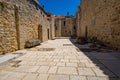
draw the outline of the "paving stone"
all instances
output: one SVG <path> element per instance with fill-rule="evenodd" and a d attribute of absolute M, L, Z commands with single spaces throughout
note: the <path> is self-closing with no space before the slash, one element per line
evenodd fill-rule
<path fill-rule="evenodd" d="M 95 74 L 92 70 L 91 68 L 78 68 L 79 74 L 79 75 L 86 76 L 95 76 Z"/>
<path fill-rule="evenodd" d="M 85 63 L 78 62 L 80 63 L 77 64 L 79 65 L 77 66 L 82 68 L 83 66 L 83 68 L 86 67 Z"/>
<path fill-rule="evenodd" d="M 78 63 L 66 63 L 66 66 L 71 67 L 78 67 L 77 64 Z"/>
<path fill-rule="evenodd" d="M 54 62 L 59 62 L 61 60 L 59 59 L 54 59 Z"/>
<path fill-rule="evenodd" d="M 7 80 L 9 79 L 10 80 L 19 80 L 23 79 L 26 74 L 26 73 L 13 72 L 13 73 L 8 76 L 7 79 L 4 79 Z"/>
<path fill-rule="evenodd" d="M 84 76 L 82 76 L 70 75 L 70 80 L 86 80 L 88 79 Z"/>
<path fill-rule="evenodd" d="M 9 75 L 10 75 L 14 72 L 8 71 L 0 71 L 0 80 L 7 80 Z"/>
<path fill-rule="evenodd" d="M 26 74 L 28 75 L 24 77 L 23 80 L 36 80 L 36 79 L 38 75 L 39 74 L 35 74 L 31 73 L 30 74 Z"/>
<path fill-rule="evenodd" d="M 74 56 L 65 56 L 65 59 L 76 59 L 76 57 Z"/>
<path fill-rule="evenodd" d="M 49 64 L 49 62 L 38 62 L 37 61 L 36 66 L 48 66 Z"/>
<path fill-rule="evenodd" d="M 56 66 L 57 63 L 55 62 L 51 62 L 50 61 L 49 66 Z"/>
<path fill-rule="evenodd" d="M 39 48 L 56 48 L 55 51 L 36 51 L 36 49 L 26 50 L 24 50 L 24 55 L 20 57 L 15 59 L 16 60 L 22 60 L 19 67 L 15 67 L 12 69 L 11 70 L 11 66 L 3 66 L 2 70 L 1 68 L 0 71 L 0 80 L 2 79 L 3 80 L 35 80 L 34 78 L 37 76 L 36 80 L 87 80 L 85 79 L 89 80 L 120 80 L 120 79 L 116 77 L 119 76 L 120 71 L 119 66 L 120 61 L 114 57 L 107 53 L 107 54 L 100 52 L 94 53 L 93 51 L 92 53 L 90 52 L 85 53 L 81 52 L 76 52 L 76 47 L 72 46 L 73 47 L 64 47 L 63 44 L 71 44 L 70 40 L 68 39 L 57 39 L 53 41 L 51 40 L 47 41 L 47 43 L 43 43 L 39 46 L 36 47 Z M 85 45 L 79 45 L 82 47 Z M 107 77 L 111 77 L 108 79 L 107 78 Z M 97 58 L 98 60 L 95 59 Z M 17 77 L 19 78 L 16 78 Z"/>
<path fill-rule="evenodd" d="M 49 80 L 69 80 L 69 75 L 50 75 L 48 79 Z"/>
<path fill-rule="evenodd" d="M 39 75 L 36 80 L 47 80 L 48 78 L 48 74 L 39 74 Z"/>
<path fill-rule="evenodd" d="M 37 72 L 40 73 L 47 73 L 49 68 L 49 66 L 41 66 L 38 70 Z"/>
<path fill-rule="evenodd" d="M 116 77 L 112 72 L 107 69 L 105 69 L 93 68 L 93 70 L 97 76 L 110 77 Z"/>
<path fill-rule="evenodd" d="M 65 66 L 65 63 L 61 62 L 60 62 L 55 65 L 60 67 L 62 66 Z"/>
<path fill-rule="evenodd" d="M 119 70 L 120 66 L 120 60 L 116 60 L 110 59 L 112 60 L 108 59 L 110 60 L 98 60 L 102 63 L 114 73 L 118 76 L 120 77 L 120 68 Z"/>
<path fill-rule="evenodd" d="M 39 68 L 39 66 L 21 66 L 17 68 L 16 67 L 15 71 L 24 72 L 36 72 Z"/>
<path fill-rule="evenodd" d="M 49 73 L 56 73 L 57 71 L 57 67 L 52 66 L 52 68 L 51 66 L 48 72 Z"/>
<path fill-rule="evenodd" d="M 87 80 L 109 80 L 109 78 L 103 77 L 87 77 Z M 111 79 L 110 78 L 110 80 L 111 80 Z"/>
<path fill-rule="evenodd" d="M 71 58 L 70 62 L 79 62 L 79 60 L 74 59 L 72 60 Z"/>
<path fill-rule="evenodd" d="M 78 74 L 76 68 L 74 67 L 59 67 L 58 70 L 58 74 Z"/>
<path fill-rule="evenodd" d="M 67 59 L 61 59 L 61 62 L 69 62 L 69 60 Z"/>
<path fill-rule="evenodd" d="M 91 63 L 85 63 L 86 67 L 89 67 L 94 68 L 99 67 L 95 64 Z"/>

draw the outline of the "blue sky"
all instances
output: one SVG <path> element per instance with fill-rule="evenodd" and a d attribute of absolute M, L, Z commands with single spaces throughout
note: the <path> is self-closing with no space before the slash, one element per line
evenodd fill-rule
<path fill-rule="evenodd" d="M 79 6 L 80 2 L 80 0 L 38 0 L 41 6 L 44 5 L 45 7 L 45 11 L 47 12 L 51 12 L 56 15 L 66 15 L 68 11 L 70 15 L 74 15 L 76 11 L 78 6 Z"/>

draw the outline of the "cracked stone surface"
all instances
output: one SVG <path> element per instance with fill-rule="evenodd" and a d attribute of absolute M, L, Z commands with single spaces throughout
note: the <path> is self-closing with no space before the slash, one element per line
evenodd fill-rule
<path fill-rule="evenodd" d="M 22 62 L 18 63 L 16 67 L 12 66 L 15 63 L 6 62 L 8 63 L 2 64 L 0 66 L 0 80 L 41 80 L 120 80 L 120 72 L 119 68 L 120 64 L 120 59 L 117 57 L 113 55 L 110 54 L 113 53 L 115 54 L 115 52 L 110 52 L 112 53 L 106 52 L 97 52 L 95 51 L 91 52 L 87 52 L 77 51 L 76 48 L 88 48 L 88 46 L 74 44 L 68 39 L 57 39 L 55 40 L 50 40 L 44 43 L 43 43 L 39 46 L 29 49 L 24 49 L 23 51 L 25 54 L 15 59 L 12 60 L 15 61 L 20 61 Z M 42 48 L 48 49 L 48 50 L 44 51 L 40 50 L 38 50 Z M 71 45 L 63 46 L 65 44 L 72 44 L 72 47 Z M 50 52 L 49 49 L 54 49 L 55 50 L 50 50 Z"/>

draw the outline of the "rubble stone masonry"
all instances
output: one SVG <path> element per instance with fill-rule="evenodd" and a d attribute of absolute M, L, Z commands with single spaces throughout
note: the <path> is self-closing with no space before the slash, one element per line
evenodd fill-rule
<path fill-rule="evenodd" d="M 1 0 L 0 3 L 0 54 L 14 51 L 19 49 L 23 49 L 25 45 L 25 41 L 31 39 L 38 39 L 42 41 L 47 41 L 45 40 L 51 39 L 55 36 L 52 34 L 55 32 L 50 30 L 54 30 L 54 21 L 48 21 L 47 18 L 46 12 L 44 10 L 35 0 Z M 52 18 L 51 20 L 53 20 Z M 51 31 L 52 33 L 50 33 Z"/>
<path fill-rule="evenodd" d="M 79 9 L 78 7 L 78 12 L 76 13 L 77 19 L 80 22 L 77 22 L 78 29 L 77 34 L 79 36 L 87 37 L 91 38 L 93 37 L 97 37 L 97 39 L 101 41 L 105 44 L 111 47 L 116 49 L 120 49 L 120 0 L 82 0 L 80 7 Z M 78 17 L 79 15 L 79 19 Z"/>

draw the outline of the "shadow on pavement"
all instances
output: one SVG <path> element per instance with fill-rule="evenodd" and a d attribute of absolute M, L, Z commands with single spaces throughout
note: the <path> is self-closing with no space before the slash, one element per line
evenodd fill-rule
<path fill-rule="evenodd" d="M 93 66 L 94 71 L 99 78 L 99 76 L 103 77 L 102 76 L 104 77 L 104 75 L 108 77 L 109 79 L 110 80 L 120 80 L 120 52 L 112 50 L 104 49 L 105 50 L 96 49 L 92 49 L 87 45 L 89 44 L 82 45 L 78 45 L 80 44 L 75 43 L 75 39 L 70 39 L 70 40 L 76 47 L 77 52 L 83 52 L 83 54 L 89 58 L 93 64 L 97 66 L 97 71 L 95 66 L 94 68 Z"/>

